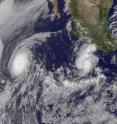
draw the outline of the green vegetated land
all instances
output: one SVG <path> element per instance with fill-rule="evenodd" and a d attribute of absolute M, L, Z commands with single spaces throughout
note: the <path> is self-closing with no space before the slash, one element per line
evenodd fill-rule
<path fill-rule="evenodd" d="M 79 38 L 81 37 L 83 38 L 88 37 L 92 39 L 92 42 L 95 42 L 99 48 L 100 49 L 107 52 L 116 50 L 117 48 L 117 41 L 116 39 L 112 37 L 111 31 L 109 30 L 108 19 L 108 13 L 111 6 L 112 6 L 113 0 L 71 0 L 70 4 L 69 5 L 72 16 L 74 17 L 73 32 L 74 35 Z M 80 22 L 80 26 L 77 25 L 78 22 Z"/>

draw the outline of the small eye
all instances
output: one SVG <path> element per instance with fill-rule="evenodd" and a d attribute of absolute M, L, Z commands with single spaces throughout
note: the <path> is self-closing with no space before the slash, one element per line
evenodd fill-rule
<path fill-rule="evenodd" d="M 29 65 L 29 58 L 27 53 L 17 53 L 14 57 L 11 64 L 11 74 L 15 76 L 18 76 L 23 73 L 27 72 Z"/>

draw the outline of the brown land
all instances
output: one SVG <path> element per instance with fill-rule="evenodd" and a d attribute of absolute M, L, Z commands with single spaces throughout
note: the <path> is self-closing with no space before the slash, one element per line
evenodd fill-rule
<path fill-rule="evenodd" d="M 58 5 L 58 0 L 54 0 L 53 5 L 54 3 L 54 10 L 55 16 L 59 17 L 60 15 Z"/>
<path fill-rule="evenodd" d="M 88 30 L 88 35 L 92 40 L 94 42 L 99 46 L 99 48 L 105 51 L 111 51 L 117 49 L 117 41 L 116 39 L 112 37 L 111 31 L 109 29 L 108 18 L 108 14 L 109 10 L 113 3 L 113 0 L 71 0 L 70 5 L 70 9 L 71 13 L 75 20 L 80 22 L 80 24 Z M 81 30 L 75 26 L 74 27 L 73 29 L 74 35 L 80 37 L 83 33 L 85 38 L 85 33 L 81 32 Z"/>

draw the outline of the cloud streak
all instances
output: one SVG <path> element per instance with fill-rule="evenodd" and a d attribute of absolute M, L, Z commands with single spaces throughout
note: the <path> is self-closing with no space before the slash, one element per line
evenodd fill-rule
<path fill-rule="evenodd" d="M 6 0 L 2 2 L 1 1 L 0 8 L 0 37 L 4 47 L 3 51 L 0 51 L 0 55 L 4 54 L 3 55 L 1 61 L 1 66 L 4 71 L 8 63 L 9 59 L 13 52 L 15 48 L 19 43 L 20 42 L 29 37 L 35 33 L 34 31 L 34 27 L 37 22 L 41 25 L 42 19 L 47 19 L 48 17 L 48 4 L 46 0 L 36 0 L 30 1 L 24 4 L 18 3 L 17 4 L 12 0 Z"/>

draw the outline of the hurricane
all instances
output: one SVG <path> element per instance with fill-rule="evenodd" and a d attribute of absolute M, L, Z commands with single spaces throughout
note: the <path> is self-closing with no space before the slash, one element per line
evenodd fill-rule
<path fill-rule="evenodd" d="M 1 0 L 0 3 L 0 124 L 117 124 L 117 55 L 117 51 L 106 52 L 99 49 L 98 45 L 89 38 L 85 37 L 84 39 L 76 38 L 73 34 L 73 27 L 74 19 L 69 10 L 70 0 L 50 0 Z M 109 21 L 109 29 L 112 33 L 112 37 L 116 37 L 117 19 L 117 7 L 116 3 L 113 3 L 108 19 Z M 81 29 L 85 31 L 85 28 Z"/>

